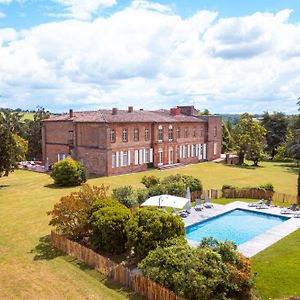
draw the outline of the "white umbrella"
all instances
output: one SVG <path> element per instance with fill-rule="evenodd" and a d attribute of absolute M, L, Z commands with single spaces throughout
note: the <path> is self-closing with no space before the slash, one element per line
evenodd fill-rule
<path fill-rule="evenodd" d="M 186 208 L 189 209 L 191 208 L 191 194 L 189 186 L 188 185 L 186 192 L 186 197 L 188 200 L 187 205 L 186 203 Z"/>
<path fill-rule="evenodd" d="M 155 196 L 151 197 L 144 202 L 141 206 L 151 206 L 166 207 L 181 208 L 185 206 L 189 200 L 187 198 L 179 197 L 171 195 L 157 195 L 159 196 Z"/>

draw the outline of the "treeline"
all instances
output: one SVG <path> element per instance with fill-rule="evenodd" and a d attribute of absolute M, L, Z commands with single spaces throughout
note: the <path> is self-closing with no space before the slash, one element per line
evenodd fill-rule
<path fill-rule="evenodd" d="M 18 111 L 14 111 L 10 109 L 1 109 L 0 112 L 0 176 L 7 176 L 14 168 L 18 161 L 27 160 L 42 160 L 42 132 L 41 134 L 42 120 L 50 117 L 50 113 L 40 106 L 33 114 L 33 120 L 23 120 L 23 114 Z"/>

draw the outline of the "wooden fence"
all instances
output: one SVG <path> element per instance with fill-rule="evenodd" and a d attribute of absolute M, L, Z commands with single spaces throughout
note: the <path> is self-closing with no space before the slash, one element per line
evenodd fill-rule
<path fill-rule="evenodd" d="M 300 204 L 300 197 L 293 195 L 275 192 L 268 192 L 256 189 L 227 189 L 223 190 L 215 189 L 208 190 L 204 190 L 201 196 L 198 192 L 192 192 L 191 195 L 192 202 L 196 198 L 207 196 L 213 199 L 226 198 L 234 198 L 232 199 L 238 198 L 259 199 L 263 198 L 266 199 L 271 197 L 273 201 L 285 203 L 296 203 Z"/>
<path fill-rule="evenodd" d="M 51 242 L 54 247 L 64 252 L 73 257 L 82 261 L 87 265 L 97 270 L 106 277 L 118 283 L 127 288 L 130 288 L 138 294 L 145 297 L 150 300 L 185 300 L 174 293 L 148 278 L 134 272 L 121 264 L 117 264 L 109 259 L 80 244 L 70 240 L 63 236 L 51 230 Z"/>

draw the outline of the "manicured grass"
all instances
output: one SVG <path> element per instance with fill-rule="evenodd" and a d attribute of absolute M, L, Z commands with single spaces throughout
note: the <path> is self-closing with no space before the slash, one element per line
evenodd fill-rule
<path fill-rule="evenodd" d="M 284 298 L 290 296 L 300 296 L 300 230 L 296 231 L 283 239 L 255 256 L 251 259 L 256 277 L 255 281 L 257 292 L 263 299 Z"/>
<path fill-rule="evenodd" d="M 108 184 L 112 187 L 129 184 L 135 187 L 144 187 L 140 182 L 144 175 L 154 175 L 159 177 L 163 177 L 177 173 L 191 175 L 199 178 L 202 182 L 205 189 L 216 188 L 220 190 L 223 184 L 228 184 L 241 187 L 246 186 L 256 186 L 270 182 L 274 185 L 276 191 L 287 194 L 296 195 L 297 169 L 290 164 L 284 163 L 279 163 L 263 162 L 260 167 L 249 167 L 227 166 L 221 164 L 211 163 L 206 163 L 191 165 L 180 168 L 161 171 L 157 170 L 152 170 L 140 173 L 130 174 L 119 176 L 96 178 L 89 181 L 95 184 L 104 183 Z"/>
<path fill-rule="evenodd" d="M 22 112 L 23 115 L 22 120 L 27 120 L 25 119 L 29 120 L 33 120 L 34 113 Z"/>
<path fill-rule="evenodd" d="M 0 218 L 1 222 L 0 231 L 0 276 L 1 280 L 0 291 L 0 299 L 66 299 L 123 299 L 136 297 L 109 282 L 104 281 L 98 273 L 90 269 L 68 257 L 54 251 L 49 245 L 46 236 L 50 233 L 49 219 L 45 212 L 51 209 L 61 196 L 70 193 L 78 188 L 54 188 L 52 179 L 48 175 L 25 171 L 17 171 L 6 178 L 0 178 Z M 95 178 L 89 180 L 89 184 L 99 184 L 104 183 L 109 184 L 111 188 L 122 185 L 130 184 L 134 187 L 141 187 L 140 181 L 142 176 L 152 174 L 162 177 L 176 173 L 189 174 L 201 179 L 205 188 L 220 188 L 224 183 L 239 186 L 264 184 L 271 181 L 277 191 L 292 194 L 296 194 L 296 171 L 286 165 L 277 163 L 263 163 L 261 167 L 254 169 L 233 167 L 210 163 L 204 163 L 171 170 L 163 171 L 152 170 L 142 173 L 111 177 Z M 271 279 L 265 278 L 263 273 L 260 278 L 265 283 L 265 287 L 258 287 L 258 291 L 263 294 Z M 279 272 L 288 273 L 289 269 L 280 267 Z M 295 258 L 291 257 L 291 264 Z M 276 286 L 276 281 L 271 284 Z M 229 201 L 220 199 L 217 201 Z"/>

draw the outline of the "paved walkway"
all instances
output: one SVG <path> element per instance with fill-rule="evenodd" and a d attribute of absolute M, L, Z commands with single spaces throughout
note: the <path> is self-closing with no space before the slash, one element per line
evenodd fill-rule
<path fill-rule="evenodd" d="M 300 228 L 300 218 L 296 218 L 292 217 L 294 215 L 284 215 L 290 217 L 290 219 L 276 226 L 275 226 L 254 238 L 238 246 L 238 250 L 246 256 L 251 257 L 268 247 L 275 243 L 284 237 Z M 183 219 L 185 226 L 191 225 L 232 210 L 238 208 L 240 208 L 252 211 L 258 211 L 255 207 L 248 207 L 248 203 L 239 201 L 235 201 L 230 203 L 226 205 L 214 204 L 214 207 L 210 209 L 205 208 L 201 211 L 196 211 L 192 208 L 191 213 L 188 217 Z M 283 216 L 280 213 L 281 208 L 277 207 L 271 207 L 268 209 L 264 209 L 258 210 L 262 212 L 275 215 Z M 197 246 L 199 243 L 191 240 L 187 240 L 191 246 Z"/>

